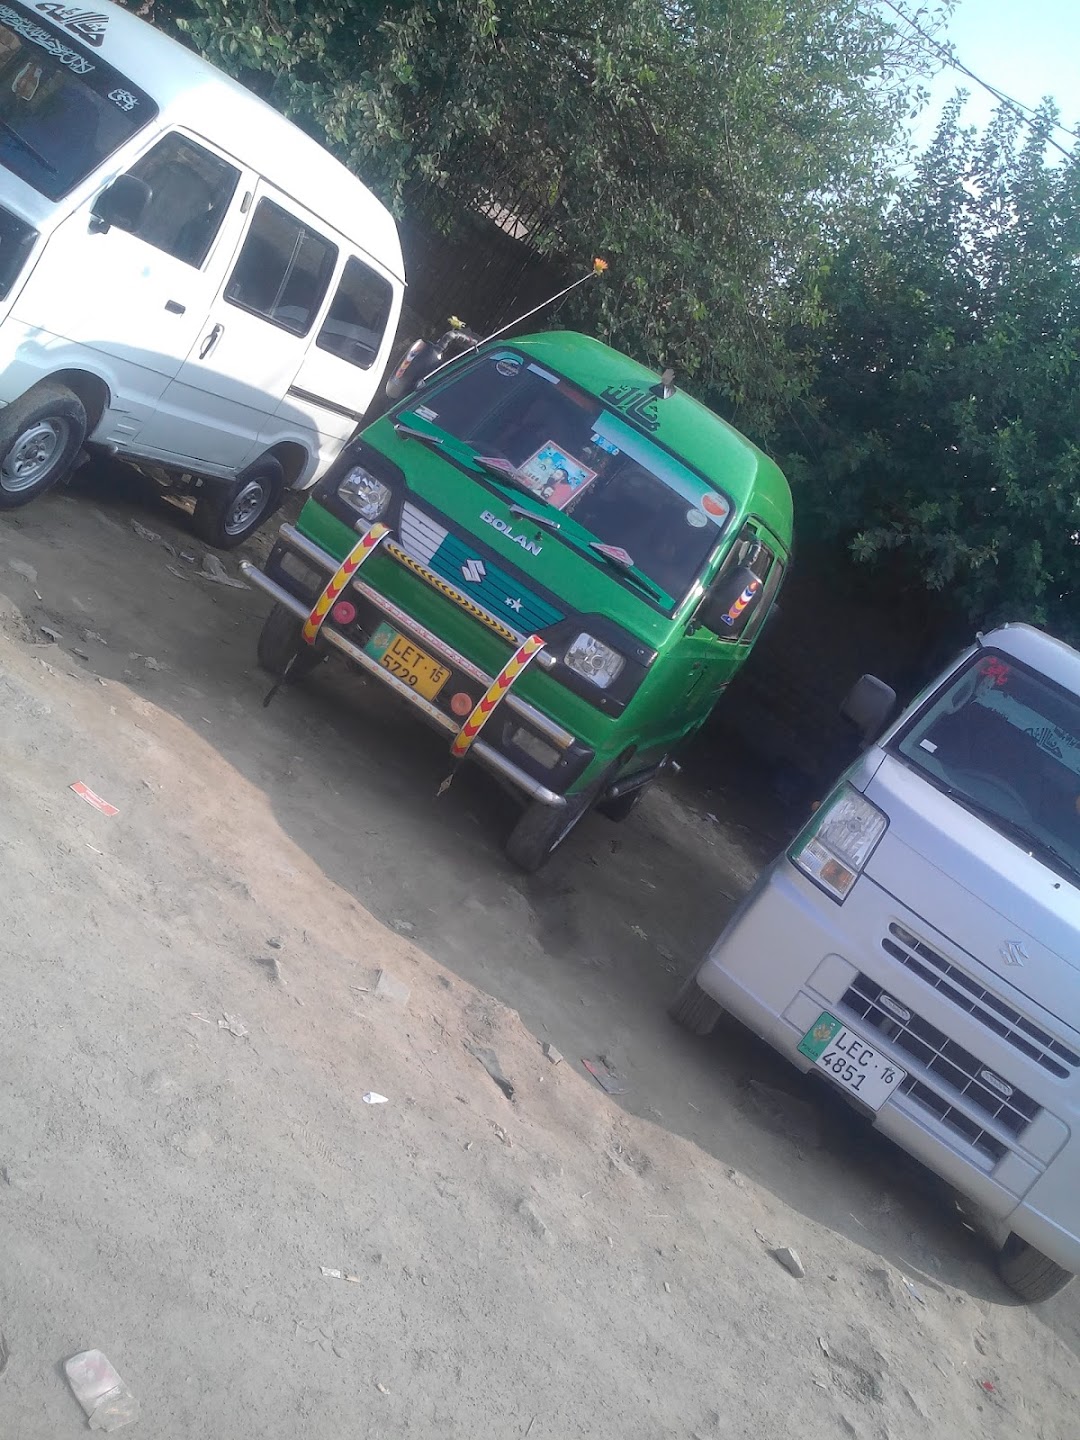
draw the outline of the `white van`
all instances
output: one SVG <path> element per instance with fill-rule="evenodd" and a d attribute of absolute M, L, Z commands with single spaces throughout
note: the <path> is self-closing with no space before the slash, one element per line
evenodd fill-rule
<path fill-rule="evenodd" d="M 1000 1245 L 998 1267 L 1005 1282 L 1027 1301 L 1045 1300 L 1080 1270 L 1080 653 L 1029 626 L 1008 624 L 983 637 L 930 686 L 843 777 L 787 851 L 768 868 L 671 1007 L 676 1018 L 704 1035 L 727 1009 L 803 1070 L 821 1073 L 882 1130 L 967 1197 L 973 1215 Z M 873 690 L 891 707 L 892 692 L 866 676 L 849 701 L 848 714 L 874 735 L 884 718 Z"/>
<path fill-rule="evenodd" d="M 110 3 L 73 6 L 54 0 L 1 0 L 0 16 L 0 509 L 22 505 L 65 477 L 86 442 L 158 467 L 196 491 L 196 526 L 207 541 L 228 548 L 244 539 L 276 508 L 285 487 L 306 488 L 325 470 L 362 419 L 385 368 L 403 300 L 404 269 L 397 229 L 388 211 L 329 153 L 269 106 L 148 24 Z"/>

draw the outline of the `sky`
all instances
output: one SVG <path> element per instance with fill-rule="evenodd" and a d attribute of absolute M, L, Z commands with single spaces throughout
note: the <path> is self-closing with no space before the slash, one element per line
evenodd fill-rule
<path fill-rule="evenodd" d="M 1063 124 L 1080 131 L 1080 0 L 961 0 L 946 30 L 960 60 L 984 80 L 1028 106 L 1035 106 L 1048 93 L 1057 100 Z M 929 142 L 942 107 L 960 84 L 972 93 L 963 117 L 965 122 L 983 126 L 996 106 L 993 97 L 950 67 L 935 78 L 930 87 L 932 102 L 913 128 L 919 147 Z M 1057 140 L 1068 148 L 1078 143 L 1056 131 Z"/>

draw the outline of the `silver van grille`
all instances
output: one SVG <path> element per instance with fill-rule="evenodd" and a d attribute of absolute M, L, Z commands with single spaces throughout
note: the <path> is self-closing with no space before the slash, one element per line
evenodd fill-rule
<path fill-rule="evenodd" d="M 924 942 L 899 925 L 893 923 L 881 944 L 885 952 L 921 978 L 1015 1049 L 1058 1078 L 1067 1079 L 1080 1065 L 1080 1056 L 986 989 Z"/>
<path fill-rule="evenodd" d="M 897 1003 L 877 982 L 859 973 L 843 997 L 843 1004 L 890 1041 L 897 1048 L 918 1062 L 948 1089 L 965 1100 L 969 1108 L 988 1117 L 1011 1134 L 1018 1137 L 1042 1109 L 1036 1101 L 989 1068 L 984 1062 L 918 1015 Z M 921 1080 L 910 1078 L 906 1090 L 984 1153 L 1006 1152 L 1000 1141 Z M 985 1135 L 989 1148 L 981 1143 Z"/>

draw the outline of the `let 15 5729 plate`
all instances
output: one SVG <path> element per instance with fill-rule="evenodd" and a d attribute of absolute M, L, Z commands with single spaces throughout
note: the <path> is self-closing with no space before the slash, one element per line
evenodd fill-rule
<path fill-rule="evenodd" d="M 387 624 L 380 624 L 365 647 L 366 651 L 393 675 L 428 700 L 434 700 L 452 672 Z"/>
<path fill-rule="evenodd" d="M 823 1012 L 813 1026 L 804 1036 L 797 1049 L 819 1068 L 825 1071 L 833 1081 L 871 1109 L 878 1110 L 906 1077 L 906 1071 L 900 1069 L 841 1021 L 827 1012 Z"/>

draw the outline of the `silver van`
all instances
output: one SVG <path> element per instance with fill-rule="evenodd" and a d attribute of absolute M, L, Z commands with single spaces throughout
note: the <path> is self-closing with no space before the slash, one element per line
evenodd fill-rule
<path fill-rule="evenodd" d="M 728 1010 L 804 1071 L 819 1071 L 892 1139 L 952 1185 L 999 1247 L 998 1268 L 1007 1285 L 1028 1302 L 1049 1298 L 1080 1269 L 1080 982 L 1080 652 L 1027 625 L 1006 625 L 980 638 L 851 766 L 786 852 L 767 869 L 672 1005 L 673 1016 L 702 1035 Z M 866 676 L 849 701 L 848 715 L 876 734 L 885 717 L 875 699 L 888 689 Z"/>

